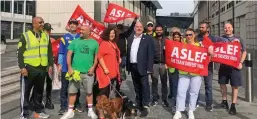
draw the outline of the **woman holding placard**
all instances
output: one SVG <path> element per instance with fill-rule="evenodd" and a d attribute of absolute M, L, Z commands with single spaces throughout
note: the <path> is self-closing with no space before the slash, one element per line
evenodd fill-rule
<path fill-rule="evenodd" d="M 182 118 L 181 111 L 184 111 L 185 109 L 185 105 L 186 101 L 187 91 L 188 91 L 190 97 L 189 98 L 189 104 L 188 119 L 195 119 L 194 117 L 194 113 L 193 113 L 196 107 L 196 103 L 201 85 L 202 79 L 202 78 L 200 75 L 182 71 L 183 70 L 179 70 L 179 77 L 177 90 L 176 103 L 176 112 L 173 118 L 174 119 L 178 119 Z M 198 46 L 200 47 L 200 43 L 195 39 L 195 33 L 193 29 L 187 29 L 186 32 L 185 37 L 186 35 L 186 41 L 185 43 L 193 45 Z"/>

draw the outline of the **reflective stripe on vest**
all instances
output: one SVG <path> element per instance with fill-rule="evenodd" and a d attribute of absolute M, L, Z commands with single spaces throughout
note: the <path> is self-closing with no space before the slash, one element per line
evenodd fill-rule
<path fill-rule="evenodd" d="M 23 55 L 24 57 L 24 63 L 27 64 L 34 66 L 40 66 L 38 65 L 47 66 L 48 64 L 48 50 L 49 36 L 44 32 L 41 33 L 41 37 L 39 41 L 31 31 L 28 31 L 22 34 L 25 36 L 26 44 L 26 49 Z"/>
<path fill-rule="evenodd" d="M 193 76 L 198 76 L 200 74 L 196 74 L 187 72 L 180 70 L 179 69 L 179 74 L 185 75 L 189 74 Z M 196 43 L 193 45 L 197 46 L 200 46 L 200 43 Z M 185 43 L 186 43 L 186 42 L 185 41 Z"/>
<path fill-rule="evenodd" d="M 174 73 L 175 72 L 175 68 L 168 68 L 168 69 L 170 73 Z"/>

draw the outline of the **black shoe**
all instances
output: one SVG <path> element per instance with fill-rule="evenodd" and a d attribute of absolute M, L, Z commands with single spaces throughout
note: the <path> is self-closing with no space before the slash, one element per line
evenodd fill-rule
<path fill-rule="evenodd" d="M 229 114 L 234 115 L 236 115 L 237 112 L 236 111 L 235 104 L 232 103 L 229 111 Z"/>
<path fill-rule="evenodd" d="M 63 115 L 66 111 L 67 113 L 67 109 L 60 109 L 58 113 L 60 114 L 58 115 Z"/>
<path fill-rule="evenodd" d="M 149 106 L 144 106 L 142 110 L 141 109 L 141 113 L 140 117 L 145 117 L 150 113 L 150 109 Z"/>
<path fill-rule="evenodd" d="M 77 106 L 76 108 L 75 106 L 75 110 L 80 113 L 84 112 L 84 111 L 81 106 Z"/>
<path fill-rule="evenodd" d="M 153 100 L 151 105 L 154 106 L 158 105 L 158 101 L 157 100 Z"/>
<path fill-rule="evenodd" d="M 176 110 L 176 106 L 172 106 L 172 113 L 175 114 Z"/>
<path fill-rule="evenodd" d="M 169 102 L 168 104 L 167 100 L 163 100 L 162 105 L 165 107 L 169 107 Z"/>
<path fill-rule="evenodd" d="M 45 107 L 49 109 L 54 109 L 54 106 L 51 100 L 51 98 L 47 98 L 46 101 Z"/>
<path fill-rule="evenodd" d="M 205 110 L 211 112 L 213 111 L 212 104 L 206 104 Z"/>
<path fill-rule="evenodd" d="M 217 106 L 214 107 L 217 108 L 229 109 L 228 102 L 225 100 L 223 100 L 222 103 Z"/>

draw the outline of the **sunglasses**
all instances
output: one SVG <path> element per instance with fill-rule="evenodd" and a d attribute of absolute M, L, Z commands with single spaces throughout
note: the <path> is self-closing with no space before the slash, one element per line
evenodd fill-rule
<path fill-rule="evenodd" d="M 192 36 L 194 34 L 186 34 L 186 36 Z"/>
<path fill-rule="evenodd" d="M 152 26 L 154 25 L 151 24 L 147 25 L 147 27 L 154 27 Z"/>
<path fill-rule="evenodd" d="M 43 22 L 45 21 L 41 21 L 37 23 L 42 24 L 45 23 Z"/>

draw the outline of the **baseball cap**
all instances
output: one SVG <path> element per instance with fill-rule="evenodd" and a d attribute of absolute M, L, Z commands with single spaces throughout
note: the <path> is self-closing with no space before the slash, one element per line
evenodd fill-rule
<path fill-rule="evenodd" d="M 148 23 L 147 21 L 147 25 L 152 24 L 153 26 L 153 22 L 149 21 Z"/>
<path fill-rule="evenodd" d="M 69 24 L 73 24 L 71 23 L 78 25 L 78 21 L 75 19 L 70 19 L 69 22 Z"/>
<path fill-rule="evenodd" d="M 44 25 L 44 29 L 48 31 L 53 30 L 53 28 L 52 28 L 50 23 L 45 23 Z"/>

